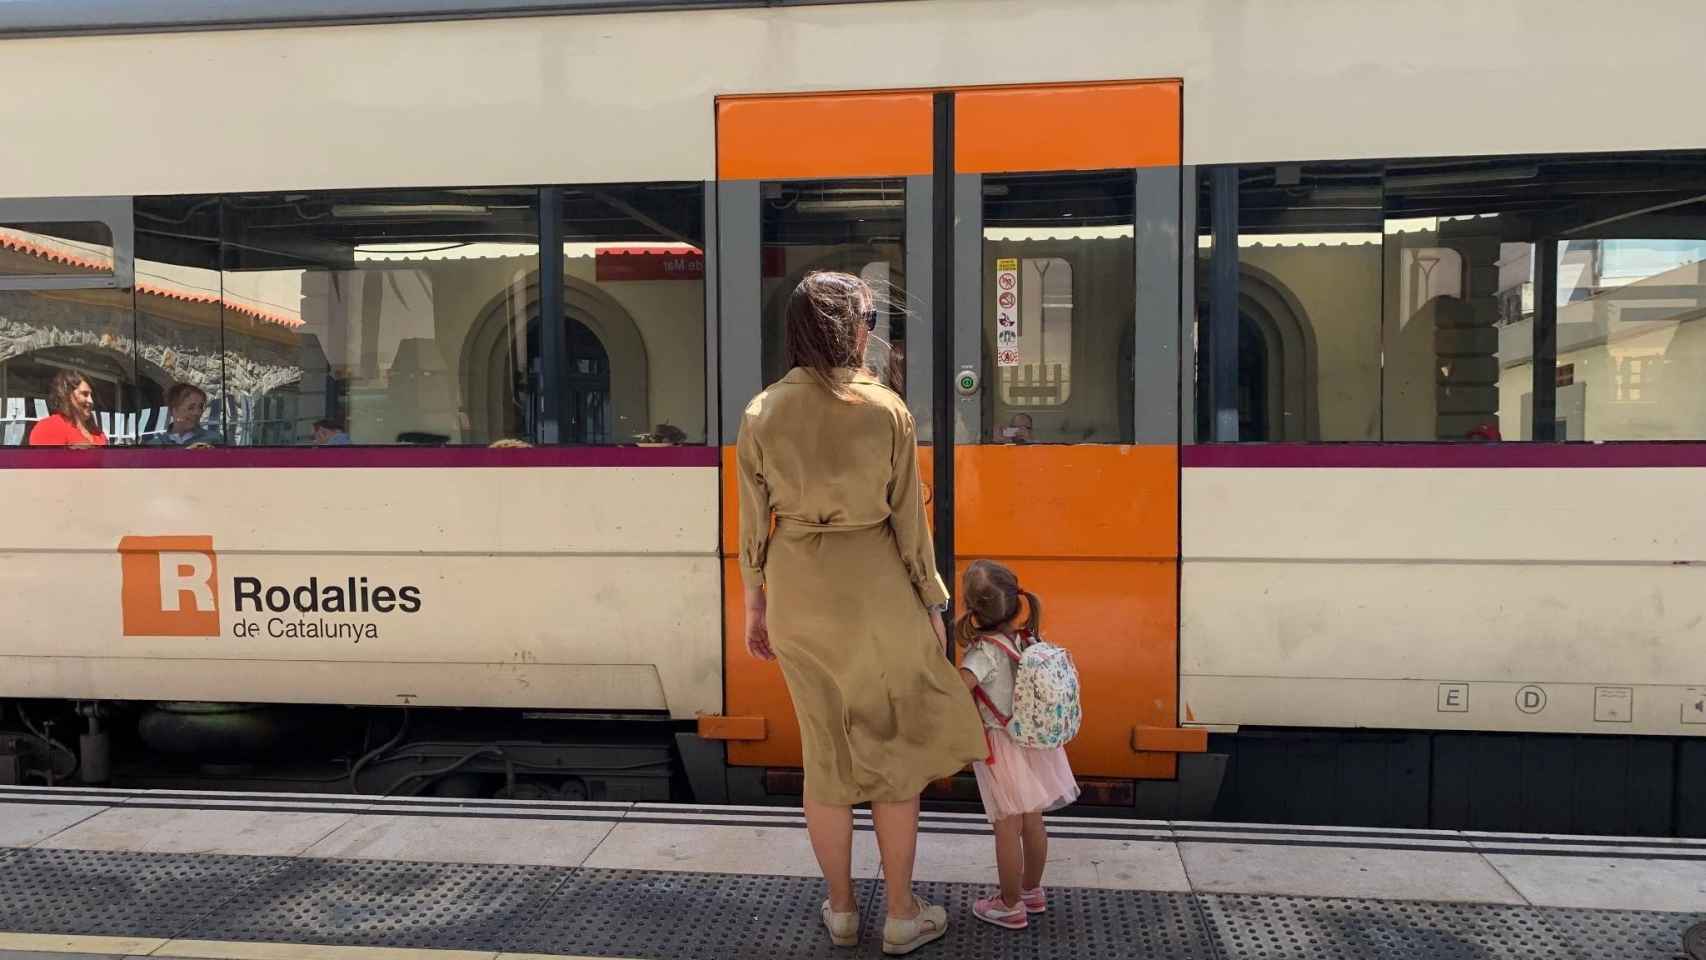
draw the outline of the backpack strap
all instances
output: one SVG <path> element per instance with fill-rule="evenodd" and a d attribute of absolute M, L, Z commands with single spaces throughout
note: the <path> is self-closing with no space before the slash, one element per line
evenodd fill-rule
<path fill-rule="evenodd" d="M 985 642 L 991 643 L 1008 656 L 1016 665 L 1022 662 L 1022 656 L 1013 648 L 1008 645 L 1004 637 L 993 634 L 984 634 L 981 639 Z"/>
<path fill-rule="evenodd" d="M 1004 728 L 1011 720 L 1010 715 L 1003 713 L 994 703 L 980 684 L 972 690 L 975 699 L 986 707 Z M 1021 661 L 1021 657 L 1015 652 L 1001 639 L 994 635 L 986 634 L 980 638 L 982 642 L 992 643 L 995 647 L 1003 652 L 1017 665 Z"/>
<path fill-rule="evenodd" d="M 1005 727 L 1010 721 L 1010 716 L 1002 713 L 995 705 L 980 685 L 972 689 L 974 698 L 984 705 L 995 718 Z"/>

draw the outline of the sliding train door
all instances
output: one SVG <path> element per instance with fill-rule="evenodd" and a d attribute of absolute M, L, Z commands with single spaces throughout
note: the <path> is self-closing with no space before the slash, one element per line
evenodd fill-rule
<path fill-rule="evenodd" d="M 797 792 L 798 733 L 779 671 L 744 653 L 732 449 L 745 400 L 782 374 L 782 317 L 788 291 L 810 270 L 831 269 L 859 274 L 878 291 L 878 324 L 865 361 L 908 402 L 918 422 L 922 466 L 944 571 L 983 556 L 1009 564 L 1046 603 L 1046 633 L 1073 651 L 1084 681 L 1086 728 L 1069 750 L 1081 779 L 1105 782 L 1095 800 L 1129 803 L 1136 780 L 1170 779 L 1179 751 L 1202 750 L 1202 733 L 1177 729 L 1178 420 L 1180 325 L 1180 95 L 1176 81 L 857 94 L 728 98 L 719 101 L 716 249 L 722 441 L 725 451 L 724 551 L 726 614 L 725 714 L 702 723 L 702 734 L 727 741 L 728 762 L 771 793 Z"/>

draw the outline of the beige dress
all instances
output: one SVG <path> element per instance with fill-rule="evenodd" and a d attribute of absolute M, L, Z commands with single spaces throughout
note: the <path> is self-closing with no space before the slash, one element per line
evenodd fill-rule
<path fill-rule="evenodd" d="M 987 754 L 975 703 L 934 635 L 927 606 L 947 601 L 925 520 L 913 418 L 898 395 L 863 375 L 842 370 L 840 378 L 860 402 L 838 400 L 806 371 L 797 368 L 752 400 L 745 411 L 737 444 L 742 570 L 747 584 L 766 586 L 769 634 L 801 726 L 806 797 L 829 805 L 908 800 L 932 781 L 953 775 Z"/>

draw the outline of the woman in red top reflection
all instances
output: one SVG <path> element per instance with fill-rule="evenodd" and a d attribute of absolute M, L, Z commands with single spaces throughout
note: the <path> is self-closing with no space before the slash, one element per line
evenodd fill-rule
<path fill-rule="evenodd" d="M 51 381 L 48 400 L 53 413 L 36 423 L 29 433 L 28 442 L 30 446 L 106 446 L 108 441 L 100 428 L 94 413 L 94 400 L 91 386 L 85 376 L 75 370 L 61 370 Z"/>

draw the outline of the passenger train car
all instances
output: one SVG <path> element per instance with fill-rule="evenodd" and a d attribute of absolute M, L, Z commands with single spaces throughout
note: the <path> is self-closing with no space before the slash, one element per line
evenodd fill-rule
<path fill-rule="evenodd" d="M 1706 338 L 1706 138 L 1675 92 L 1699 86 L 1694 5 L 1670 0 L 1571 14 L 1540 0 L 1494 0 L 1451 10 L 1333 2 L 910 0 L 868 3 L 266 0 L 221 5 L 17 0 L 0 6 L 0 336 L 0 781 L 755 802 L 798 798 L 799 739 L 780 674 L 743 653 L 730 455 L 743 403 L 781 370 L 781 303 L 808 270 L 853 270 L 883 292 L 870 363 L 914 410 L 942 566 L 998 557 L 1048 602 L 1048 634 L 1073 651 L 1084 680 L 1087 726 L 1070 751 L 1090 808 L 1158 816 L 1650 834 L 1706 834 L 1706 507 Z M 91 450 L 29 447 L 55 372 L 87 376 L 111 445 Z M 944 804 L 976 797 L 963 777 L 931 791 Z"/>

